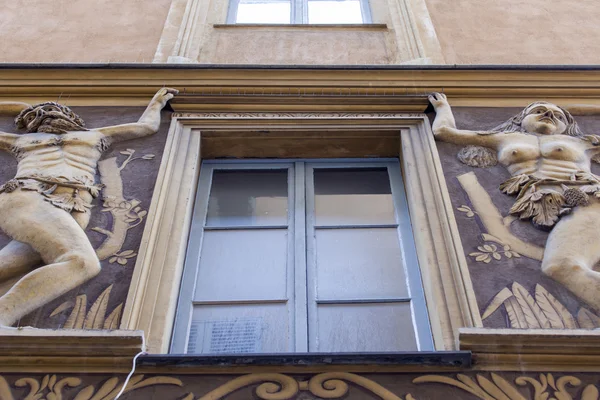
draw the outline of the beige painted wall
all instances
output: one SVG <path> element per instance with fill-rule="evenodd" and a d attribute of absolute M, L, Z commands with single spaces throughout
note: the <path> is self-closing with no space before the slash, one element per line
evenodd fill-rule
<path fill-rule="evenodd" d="M 311 28 L 288 28 L 284 27 L 270 28 L 234 28 L 211 29 L 208 37 L 198 59 L 202 63 L 263 64 L 386 64 L 396 61 L 397 53 L 393 37 L 387 29 L 357 29 L 339 28 L 335 29 Z"/>
<path fill-rule="evenodd" d="M 26 1 L 4 1 L 0 13 L 0 62 L 77 62 L 81 63 L 96 62 L 151 62 L 161 35 L 171 0 L 30 0 Z"/>
<path fill-rule="evenodd" d="M 575 1 L 553 0 L 538 1 L 524 0 L 506 0 L 500 1 L 484 0 L 427 0 L 427 5 L 447 64 L 600 64 L 599 44 L 600 40 L 600 9 L 598 0 L 579 0 Z"/>

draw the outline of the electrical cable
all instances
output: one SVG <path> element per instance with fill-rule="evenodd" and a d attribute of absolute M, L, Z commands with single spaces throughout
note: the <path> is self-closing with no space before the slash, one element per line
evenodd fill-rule
<path fill-rule="evenodd" d="M 141 351 L 134 356 L 132 368 L 130 372 L 126 378 L 123 385 L 121 389 L 114 399 L 115 400 L 120 399 L 118 398 L 122 395 L 126 388 L 128 383 L 129 383 L 130 379 L 134 373 L 136 368 L 136 362 L 138 357 L 144 354 L 147 354 L 146 351 L 145 337 L 142 334 L 142 347 Z"/>

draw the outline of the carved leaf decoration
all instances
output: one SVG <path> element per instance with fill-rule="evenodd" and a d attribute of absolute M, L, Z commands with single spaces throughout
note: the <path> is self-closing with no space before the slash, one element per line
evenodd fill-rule
<path fill-rule="evenodd" d="M 578 312 L 577 316 L 577 320 L 580 327 L 584 329 L 592 329 L 600 327 L 600 317 L 588 310 L 582 307 Z"/>
<path fill-rule="evenodd" d="M 481 318 L 484 319 L 488 318 L 492 314 L 508 299 L 514 295 L 511 290 L 506 287 L 498 293 L 492 300 L 487 307 L 483 314 Z"/>
<path fill-rule="evenodd" d="M 560 329 L 576 329 L 577 327 L 575 320 L 571 314 L 560 302 L 541 285 L 537 284 L 535 288 L 535 299 L 550 323 L 551 328 Z"/>
<path fill-rule="evenodd" d="M 470 218 L 474 216 L 475 214 L 470 207 L 465 205 L 461 205 L 461 206 L 457 208 L 457 210 L 465 213 L 466 217 Z"/>
<path fill-rule="evenodd" d="M 116 388 L 118 383 L 119 383 L 119 379 L 115 377 L 108 379 L 100 388 L 96 394 L 95 393 L 94 399 L 103 399 Z M 119 391 L 121 386 L 122 385 L 119 385 Z"/>
<path fill-rule="evenodd" d="M 153 154 L 147 154 L 141 157 L 141 158 L 145 160 L 149 160 L 154 158 L 156 156 Z"/>
<path fill-rule="evenodd" d="M 112 391 L 103 397 L 95 396 L 91 400 L 109 400 L 114 399 L 119 392 L 122 388 L 124 384 L 118 384 Z M 134 375 L 130 380 L 122 393 L 125 393 L 130 390 L 135 384 L 143 380 L 144 374 L 140 375 Z"/>
<path fill-rule="evenodd" d="M 85 388 L 79 392 L 73 400 L 90 400 L 94 392 L 94 387 L 91 385 Z"/>
<path fill-rule="evenodd" d="M 472 167 L 486 168 L 497 165 L 498 161 L 497 157 L 496 152 L 490 149 L 480 146 L 474 146 L 470 145 L 465 147 L 461 149 L 457 155 L 457 158 L 463 163 Z"/>
<path fill-rule="evenodd" d="M 104 322 L 109 298 L 113 285 L 110 285 L 103 291 L 93 304 L 90 309 L 85 319 L 84 326 L 85 329 L 101 329 Z"/>
<path fill-rule="evenodd" d="M 477 381 L 482 388 L 488 393 L 493 396 L 494 399 L 499 400 L 512 400 L 503 393 L 501 389 L 489 380 L 483 376 L 478 374 L 477 377 Z"/>
<path fill-rule="evenodd" d="M 513 177 L 512 177 L 507 180 L 500 185 L 500 189 L 503 193 L 511 195 L 517 194 L 521 190 L 521 186 L 529 181 L 530 179 L 528 175 L 518 175 Z"/>
<path fill-rule="evenodd" d="M 495 373 L 491 373 L 491 376 L 494 383 L 506 393 L 511 400 L 527 400 L 516 388 L 503 378 L 499 375 Z"/>
<path fill-rule="evenodd" d="M 11 389 L 8 383 L 4 377 L 0 376 L 0 394 L 2 399 L 5 400 L 14 400 L 14 397 L 12 396 Z"/>
<path fill-rule="evenodd" d="M 122 308 L 124 303 L 120 303 L 110 314 L 106 319 L 103 326 L 103 329 L 111 330 L 118 329 L 118 325 L 121 317 Z"/>
<path fill-rule="evenodd" d="M 52 375 L 49 380 L 48 385 L 49 389 L 52 390 L 53 390 L 54 386 L 56 382 L 56 375 Z"/>
<path fill-rule="evenodd" d="M 75 305 L 63 327 L 65 329 L 82 329 L 87 307 L 87 297 L 84 293 L 83 295 L 77 296 L 76 299 Z"/>
<path fill-rule="evenodd" d="M 522 309 L 528 328 L 549 328 L 550 324 L 547 317 L 544 314 L 533 298 L 525 288 L 517 282 L 513 282 L 512 289 L 514 295 Z"/>
<path fill-rule="evenodd" d="M 38 390 L 41 391 L 45 390 L 48 385 L 49 381 L 49 375 L 45 375 L 42 380 L 40 389 Z"/>
<path fill-rule="evenodd" d="M 505 306 L 509 319 L 510 327 L 518 329 L 524 329 L 528 327 L 524 313 L 520 305 L 517 300 L 513 296 L 506 301 Z"/>
<path fill-rule="evenodd" d="M 63 312 L 64 311 L 73 307 L 74 305 L 73 301 L 69 301 L 71 300 L 64 302 L 55 309 L 50 315 L 50 317 L 52 317 Z"/>
<path fill-rule="evenodd" d="M 598 400 L 600 396 L 600 394 L 598 390 L 595 386 L 590 384 L 586 386 L 586 387 L 582 393 L 581 398 L 581 400 Z"/>
<path fill-rule="evenodd" d="M 487 398 L 486 394 L 479 386 L 479 385 L 468 376 L 463 374 L 457 374 L 457 377 L 459 381 L 460 381 L 472 390 L 472 394 L 473 393 L 483 398 Z"/>

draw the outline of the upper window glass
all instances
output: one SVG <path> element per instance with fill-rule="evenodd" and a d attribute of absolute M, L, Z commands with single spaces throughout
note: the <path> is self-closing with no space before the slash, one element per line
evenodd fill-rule
<path fill-rule="evenodd" d="M 232 164 L 204 162 L 202 166 L 171 352 L 197 354 L 316 352 L 374 352 L 432 350 L 433 346 L 406 205 L 399 163 L 395 161 L 349 163 L 296 161 L 292 163 L 272 163 Z"/>
<path fill-rule="evenodd" d="M 237 24 L 355 24 L 371 23 L 371 19 L 368 0 L 231 0 L 227 23 Z"/>

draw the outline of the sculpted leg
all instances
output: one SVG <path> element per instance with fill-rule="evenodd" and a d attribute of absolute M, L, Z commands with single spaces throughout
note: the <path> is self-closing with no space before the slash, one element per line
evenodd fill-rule
<path fill-rule="evenodd" d="M 42 262 L 40 255 L 27 244 L 14 240 L 13 240 L 0 250 L 0 283 L 16 276 L 21 275 L 29 271 L 34 267 L 38 265 Z"/>
<path fill-rule="evenodd" d="M 85 282 L 100 272 L 100 264 L 93 248 L 83 230 L 75 219 L 65 211 L 59 209 L 44 201 L 38 193 L 18 190 L 12 193 L 0 195 L 0 228 L 15 239 L 28 244 L 39 253 L 47 265 L 35 270 L 21 278 L 4 296 L 0 297 L 0 325 L 11 325 L 30 312 Z"/>
<path fill-rule="evenodd" d="M 600 313 L 600 274 L 592 269 L 600 258 L 600 204 L 595 203 L 587 207 L 577 207 L 572 214 L 561 219 L 549 235 L 542 263 L 542 269 L 544 273 L 562 284 L 582 300 Z"/>

